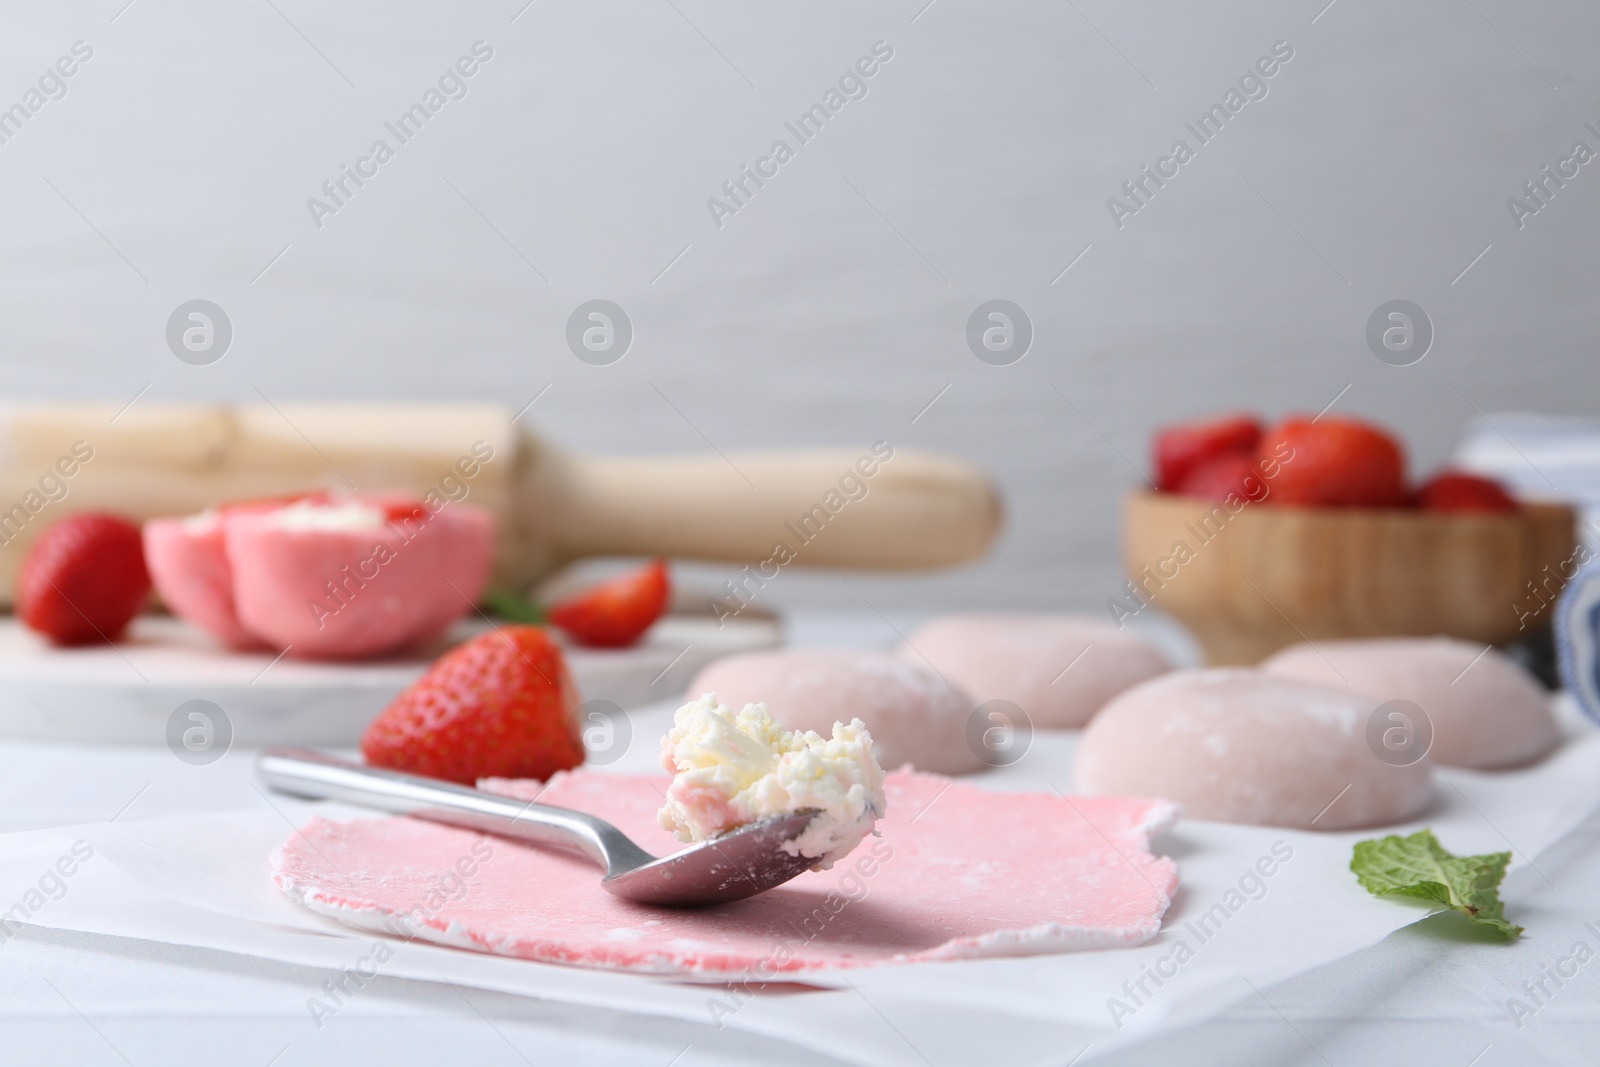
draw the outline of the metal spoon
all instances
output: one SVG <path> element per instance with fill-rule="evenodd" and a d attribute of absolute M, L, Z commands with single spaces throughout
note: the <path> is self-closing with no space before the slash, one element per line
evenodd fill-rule
<path fill-rule="evenodd" d="M 816 857 L 791 856 L 780 847 L 804 831 L 816 811 L 758 822 L 658 859 L 635 844 L 616 827 L 594 816 L 568 809 L 518 800 L 436 780 L 368 767 L 306 750 L 277 748 L 264 751 L 257 760 L 260 776 L 272 789 L 306 798 L 336 800 L 507 837 L 574 850 L 606 869 L 600 886 L 615 895 L 644 904 L 691 906 L 731 901 L 758 894 L 790 880 L 816 864 Z"/>

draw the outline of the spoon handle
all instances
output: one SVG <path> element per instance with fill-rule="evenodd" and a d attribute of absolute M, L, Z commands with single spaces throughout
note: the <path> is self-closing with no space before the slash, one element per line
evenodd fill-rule
<path fill-rule="evenodd" d="M 274 790 L 309 799 L 330 799 L 532 842 L 575 850 L 605 868 L 608 878 L 654 859 L 608 822 L 581 812 L 496 795 L 442 781 L 365 766 L 307 750 L 274 747 L 261 752 L 257 767 L 263 781 Z"/>

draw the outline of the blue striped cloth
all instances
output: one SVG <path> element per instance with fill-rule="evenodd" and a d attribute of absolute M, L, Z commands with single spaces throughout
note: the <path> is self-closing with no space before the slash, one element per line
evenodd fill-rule
<path fill-rule="evenodd" d="M 1579 572 L 1567 585 L 1557 605 L 1555 628 L 1557 660 L 1563 684 L 1582 710 L 1600 724 L 1600 564 L 1590 564 Z"/>
<path fill-rule="evenodd" d="M 1464 469 L 1497 478 L 1523 498 L 1564 500 L 1580 509 L 1580 537 L 1592 557 L 1600 551 L 1600 419 L 1502 413 L 1478 419 L 1469 426 L 1456 453 L 1455 464 Z M 1557 604 L 1554 625 L 1557 661 L 1563 684 L 1586 714 L 1600 723 L 1600 561 L 1585 565 L 1568 583 Z"/>

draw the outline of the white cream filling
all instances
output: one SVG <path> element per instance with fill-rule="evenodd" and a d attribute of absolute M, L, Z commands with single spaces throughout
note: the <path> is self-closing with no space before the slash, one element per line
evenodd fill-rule
<path fill-rule="evenodd" d="M 220 525 L 221 519 L 220 513 L 213 509 L 209 508 L 198 513 L 182 518 L 182 526 L 185 532 L 195 535 L 201 535 L 211 533 Z"/>
<path fill-rule="evenodd" d="M 818 858 L 817 869 L 827 869 L 857 846 L 887 810 L 883 771 L 873 756 L 873 741 L 862 720 L 834 724 L 830 739 L 811 731 L 788 731 L 775 721 L 764 703 L 749 704 L 736 712 L 709 693 L 677 709 L 674 724 L 662 741 L 662 767 L 675 775 L 658 816 L 662 826 L 686 842 L 707 840 L 753 822 L 815 808 L 817 814 L 801 835 L 784 845 L 788 854 Z"/>
<path fill-rule="evenodd" d="M 381 509 L 360 502 L 347 502 L 331 504 L 312 500 L 303 500 L 285 506 L 270 513 L 270 523 L 277 528 L 293 531 L 339 531 L 373 529 L 383 526 L 386 520 L 385 512 Z"/>

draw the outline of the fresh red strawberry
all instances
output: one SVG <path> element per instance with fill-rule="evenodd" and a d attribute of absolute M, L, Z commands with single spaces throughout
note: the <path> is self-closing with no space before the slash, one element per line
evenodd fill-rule
<path fill-rule="evenodd" d="M 1241 499 L 1258 502 L 1269 494 L 1270 489 L 1254 457 L 1242 454 L 1229 454 L 1213 458 L 1191 471 L 1177 490 L 1181 494 L 1220 503 L 1235 495 Z"/>
<path fill-rule="evenodd" d="M 633 644 L 664 612 L 670 596 L 670 585 L 666 561 L 659 559 L 646 566 L 601 583 L 553 606 L 548 613 L 549 621 L 571 635 L 579 644 L 597 647 L 621 647 Z"/>
<path fill-rule="evenodd" d="M 1318 419 L 1290 418 L 1265 432 L 1256 456 L 1263 463 L 1273 459 L 1280 468 L 1272 484 L 1272 503 L 1307 506 L 1398 507 L 1407 502 L 1404 475 L 1405 460 L 1401 446 L 1390 434 L 1361 420 L 1324 415 Z"/>
<path fill-rule="evenodd" d="M 1446 469 L 1436 474 L 1417 489 L 1416 504 L 1426 510 L 1452 512 L 1514 512 L 1520 507 L 1499 482 L 1460 471 Z"/>
<path fill-rule="evenodd" d="M 1227 418 L 1166 426 L 1158 430 L 1154 440 L 1154 459 L 1159 490 L 1177 493 L 1189 474 L 1205 463 L 1224 455 L 1241 454 L 1248 456 L 1254 453 L 1262 432 L 1261 423 L 1253 416 L 1240 415 Z"/>
<path fill-rule="evenodd" d="M 115 640 L 142 607 L 151 589 L 151 580 L 145 564 L 140 526 L 117 515 L 86 511 L 63 519 L 45 529 L 31 546 L 18 572 L 16 590 L 17 613 L 25 624 L 63 646 Z"/>
<path fill-rule="evenodd" d="M 586 757 L 574 714 L 578 698 L 559 646 L 542 627 L 506 626 L 472 639 L 442 656 L 369 725 L 361 741 L 362 752 L 371 765 L 467 784 L 483 777 L 548 779 L 553 773 L 581 765 Z"/>

